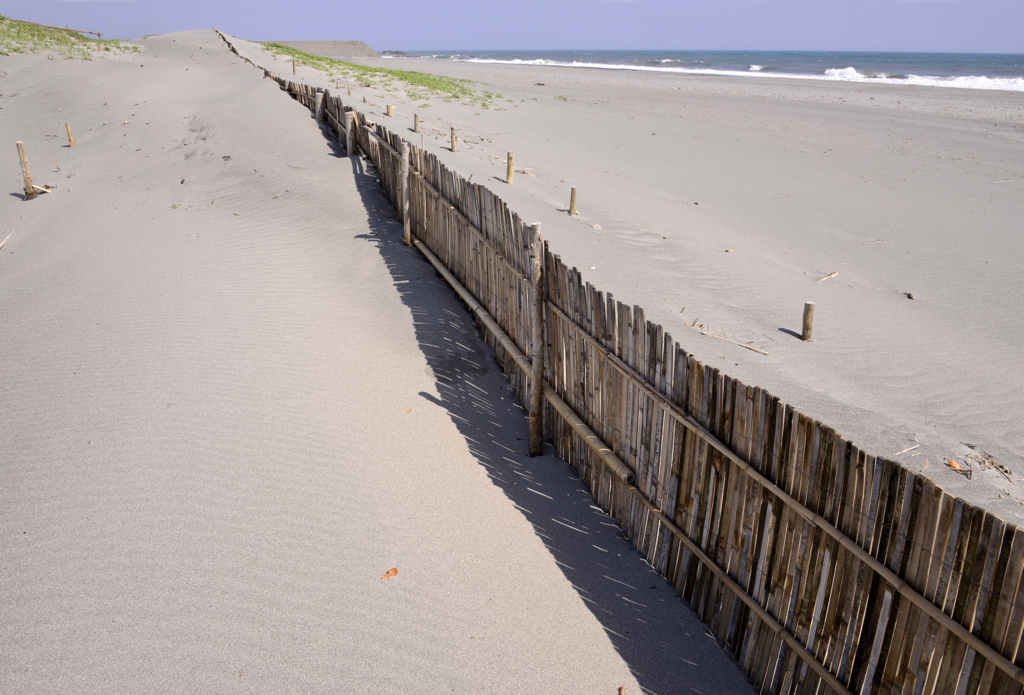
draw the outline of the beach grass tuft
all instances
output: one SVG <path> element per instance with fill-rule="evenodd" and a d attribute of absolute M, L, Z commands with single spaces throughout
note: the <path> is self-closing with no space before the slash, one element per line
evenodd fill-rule
<path fill-rule="evenodd" d="M 112 53 L 119 53 L 142 50 L 137 46 L 122 43 L 118 40 L 93 39 L 72 30 L 45 27 L 9 18 L 0 14 L 0 55 L 10 55 L 17 53 L 50 51 L 66 59 L 75 59 L 90 60 L 94 57 Z"/>
<path fill-rule="evenodd" d="M 428 94 L 437 96 L 448 101 L 453 100 L 485 107 L 489 107 L 495 95 L 488 92 L 481 93 L 468 86 L 473 81 L 419 72 L 372 67 L 307 53 L 274 42 L 266 42 L 262 45 L 276 55 L 284 55 L 294 58 L 297 64 L 323 71 L 332 76 L 346 76 L 356 78 L 365 87 L 379 87 L 391 91 L 398 88 L 393 82 L 404 82 L 404 90 L 416 101 Z"/>

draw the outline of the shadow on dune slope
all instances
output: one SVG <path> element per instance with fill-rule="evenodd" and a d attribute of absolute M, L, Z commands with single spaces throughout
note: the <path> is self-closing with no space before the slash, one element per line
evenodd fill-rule
<path fill-rule="evenodd" d="M 732 656 L 720 647 L 672 589 L 626 541 L 618 525 L 595 505 L 589 491 L 566 463 L 551 453 L 532 459 L 526 456 L 527 414 L 517 402 L 490 348 L 484 343 L 465 305 L 418 252 L 404 245 L 396 214 L 379 186 L 372 164 L 358 158 L 351 158 L 357 186 L 366 209 L 371 233 L 364 238 L 380 252 L 404 304 L 413 315 L 417 341 L 433 374 L 440 398 L 421 392 L 422 397 L 445 409 L 481 465 L 485 467 L 493 483 L 520 509 L 559 566 L 598 621 L 645 691 L 662 695 L 681 692 L 748 693 L 752 690 Z"/>

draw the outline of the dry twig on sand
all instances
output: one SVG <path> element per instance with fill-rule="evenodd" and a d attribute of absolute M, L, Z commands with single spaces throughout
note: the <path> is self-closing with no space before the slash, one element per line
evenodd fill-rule
<path fill-rule="evenodd" d="M 894 457 L 908 452 L 920 447 L 919 441 L 916 435 L 914 435 L 915 440 L 916 444 L 913 446 L 896 453 Z"/>
<path fill-rule="evenodd" d="M 832 272 L 832 273 L 824 277 L 817 281 L 818 284 L 828 279 L 833 278 L 838 276 L 838 272 Z"/>
<path fill-rule="evenodd" d="M 754 347 L 720 336 L 710 332 L 702 331 L 702 335 L 711 337 L 723 340 L 755 352 L 765 355 L 769 355 L 770 353 Z"/>
<path fill-rule="evenodd" d="M 1011 471 L 992 456 L 975 445 L 967 443 L 960 443 L 964 446 L 970 449 L 975 453 L 968 454 L 965 460 L 969 465 L 976 464 L 978 468 L 982 470 L 989 469 L 994 469 L 1010 482 L 1015 485 L 1015 483 L 1011 476 Z"/>

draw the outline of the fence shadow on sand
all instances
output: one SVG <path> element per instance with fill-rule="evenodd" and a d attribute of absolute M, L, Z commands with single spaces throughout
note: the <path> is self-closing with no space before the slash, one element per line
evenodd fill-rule
<path fill-rule="evenodd" d="M 569 465 L 548 446 L 540 458 L 527 457 L 528 421 L 491 349 L 482 338 L 464 304 L 419 252 L 404 244 L 398 216 L 381 189 L 372 164 L 354 156 L 352 162 L 357 188 L 367 211 L 370 233 L 364 237 L 381 254 L 401 298 L 413 316 L 417 340 L 434 377 L 438 395 L 420 393 L 425 400 L 444 408 L 491 479 L 520 510 L 601 626 L 644 690 L 662 695 L 696 688 L 698 692 L 750 692 L 750 687 L 739 668 L 729 673 L 708 672 L 705 657 L 720 646 L 667 583 L 638 553 L 613 519 L 595 505 L 591 493 Z"/>

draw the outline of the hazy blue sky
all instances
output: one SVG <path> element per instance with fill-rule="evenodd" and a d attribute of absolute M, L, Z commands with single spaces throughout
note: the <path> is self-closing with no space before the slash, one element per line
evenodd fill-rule
<path fill-rule="evenodd" d="M 108 37 L 137 38 L 145 34 L 217 27 L 228 33 L 255 40 L 363 40 L 377 50 L 485 49 L 713 49 L 915 51 L 1024 53 L 1024 0 L 503 0 L 360 0 L 356 1 L 296 0 L 288 2 L 257 0 L 0 0 L 0 14 L 31 21 L 101 31 Z"/>

